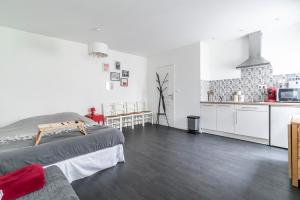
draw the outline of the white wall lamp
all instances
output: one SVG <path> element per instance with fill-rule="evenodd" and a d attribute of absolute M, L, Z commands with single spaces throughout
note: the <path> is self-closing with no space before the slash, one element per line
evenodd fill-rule
<path fill-rule="evenodd" d="M 101 58 L 107 57 L 108 55 L 108 48 L 107 44 L 98 42 L 94 42 L 90 44 L 89 45 L 89 55 L 95 56 Z"/>

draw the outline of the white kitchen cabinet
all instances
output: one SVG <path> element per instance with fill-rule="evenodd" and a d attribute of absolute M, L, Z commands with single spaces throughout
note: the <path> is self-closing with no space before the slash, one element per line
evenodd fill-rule
<path fill-rule="evenodd" d="M 229 104 L 218 104 L 217 107 L 217 131 L 220 131 L 230 133 L 234 133 L 235 131 L 235 105 Z"/>
<path fill-rule="evenodd" d="M 290 117 L 295 114 L 300 114 L 300 107 L 277 106 L 276 106 L 271 106 L 271 138 L 270 136 L 271 145 L 277 147 L 288 148 L 288 124 L 290 120 Z"/>
<path fill-rule="evenodd" d="M 200 124 L 202 129 L 216 130 L 216 119 L 217 121 L 216 112 L 216 105 L 214 104 L 204 104 L 204 103 L 200 105 Z"/>
<path fill-rule="evenodd" d="M 263 139 L 269 139 L 269 110 L 268 106 L 260 105 L 238 105 L 236 108 L 236 122 L 235 133 L 241 135 Z"/>

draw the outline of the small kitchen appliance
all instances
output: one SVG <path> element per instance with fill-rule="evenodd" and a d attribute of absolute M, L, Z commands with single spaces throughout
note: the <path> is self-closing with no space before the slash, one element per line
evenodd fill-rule
<path fill-rule="evenodd" d="M 280 88 L 278 92 L 278 100 L 281 102 L 300 102 L 300 88 Z"/>
<path fill-rule="evenodd" d="M 276 88 L 274 87 L 268 87 L 267 90 L 267 102 L 276 102 Z"/>

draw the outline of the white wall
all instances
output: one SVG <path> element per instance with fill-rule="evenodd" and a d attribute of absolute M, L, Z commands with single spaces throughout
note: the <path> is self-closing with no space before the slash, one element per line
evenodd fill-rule
<path fill-rule="evenodd" d="M 201 42 L 201 80 L 215 80 L 235 78 L 240 78 L 240 70 L 236 70 L 235 67 L 246 59 L 247 59 L 249 54 L 248 46 L 248 41 L 245 37 L 226 41 L 214 40 Z M 274 74 L 283 74 L 300 73 L 300 61 L 299 57 L 300 47 L 300 23 L 292 26 L 275 29 L 266 29 L 262 30 L 263 35 L 262 40 L 262 56 L 272 63 Z"/>
<path fill-rule="evenodd" d="M 248 41 L 244 36 L 243 38 L 239 38 L 232 40 L 213 40 L 205 41 L 201 42 L 201 80 L 214 80 L 234 78 L 240 78 L 240 70 L 236 70 L 235 67 L 237 66 L 247 59 L 249 54 Z"/>
<path fill-rule="evenodd" d="M 175 106 L 174 127 L 182 129 L 186 129 L 186 117 L 189 115 L 199 115 L 200 111 L 200 43 L 196 43 L 191 45 L 190 45 L 158 54 L 159 55 L 152 56 L 148 58 L 148 95 L 149 107 L 154 110 L 157 110 L 154 107 L 158 101 L 156 93 L 157 93 L 155 78 L 155 74 L 156 68 L 169 65 L 175 65 Z"/>
<path fill-rule="evenodd" d="M 84 44 L 63 40 L 6 28 L 0 26 L 0 126 L 30 116 L 69 111 L 85 114 L 90 106 L 96 106 L 100 112 L 101 102 L 136 101 L 146 100 L 147 92 L 147 60 L 146 58 L 115 51 L 109 51 L 109 58 L 103 59 L 94 58 L 88 55 L 88 46 Z M 129 87 L 125 88 L 119 86 L 120 82 L 114 82 L 115 90 L 109 92 L 105 88 L 105 81 L 109 80 L 109 73 L 102 72 L 102 62 L 109 62 L 112 69 L 115 61 L 120 61 L 122 68 L 130 70 Z"/>
<path fill-rule="evenodd" d="M 300 24 L 292 26 L 281 29 L 263 30 L 262 50 L 262 54 L 266 59 L 270 61 L 273 67 L 273 74 L 281 74 L 300 73 Z"/>

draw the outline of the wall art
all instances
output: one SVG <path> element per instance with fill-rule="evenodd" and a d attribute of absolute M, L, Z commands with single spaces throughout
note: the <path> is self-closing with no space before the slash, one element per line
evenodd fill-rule
<path fill-rule="evenodd" d="M 124 77 L 128 78 L 129 76 L 129 71 L 127 70 L 122 70 L 122 77 Z"/>
<path fill-rule="evenodd" d="M 120 73 L 114 72 L 110 72 L 110 80 L 113 81 L 120 81 Z"/>
<path fill-rule="evenodd" d="M 115 68 L 116 70 L 120 70 L 121 68 L 121 63 L 118 61 L 116 61 L 115 64 Z"/>
<path fill-rule="evenodd" d="M 103 72 L 109 72 L 109 63 L 103 63 Z"/>
<path fill-rule="evenodd" d="M 109 81 L 106 81 L 106 90 L 109 90 L 107 91 L 112 90 L 114 89 L 114 83 Z"/>
<path fill-rule="evenodd" d="M 123 87 L 128 87 L 128 79 L 126 78 L 121 78 L 120 85 Z"/>

